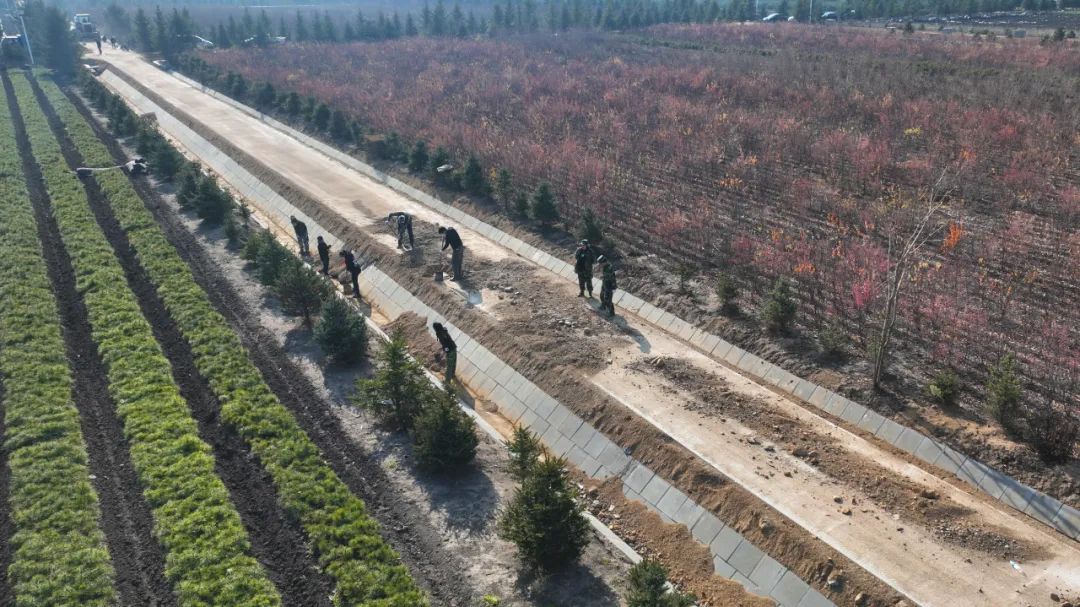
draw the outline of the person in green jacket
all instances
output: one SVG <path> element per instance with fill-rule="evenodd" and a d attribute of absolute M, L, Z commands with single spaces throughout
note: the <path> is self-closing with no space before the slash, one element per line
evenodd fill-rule
<path fill-rule="evenodd" d="M 613 301 L 613 296 L 614 292 L 617 287 L 614 265 L 604 256 L 600 255 L 597 260 L 602 270 L 600 301 L 601 305 L 601 310 L 607 311 L 610 316 L 615 316 L 615 311 Z"/>
<path fill-rule="evenodd" d="M 596 256 L 588 241 L 583 239 L 580 244 L 575 253 L 575 262 L 574 269 L 578 279 L 579 287 L 579 297 L 584 297 L 587 289 L 589 298 L 593 297 L 592 289 L 593 266 L 596 261 Z"/>

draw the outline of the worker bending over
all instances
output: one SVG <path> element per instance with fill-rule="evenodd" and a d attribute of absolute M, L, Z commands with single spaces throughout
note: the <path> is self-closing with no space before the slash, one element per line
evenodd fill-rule
<path fill-rule="evenodd" d="M 414 242 L 412 216 L 404 212 L 396 212 L 388 214 L 387 222 L 396 225 L 398 239 L 397 248 L 403 248 L 404 235 L 408 234 L 409 246 L 410 250 L 415 248 Z"/>
<path fill-rule="evenodd" d="M 346 249 L 344 249 L 338 253 L 344 259 L 346 268 L 349 272 L 351 277 L 352 290 L 352 296 L 358 299 L 360 298 L 360 293 L 358 283 L 358 277 L 361 271 L 361 267 L 357 262 L 353 253 Z"/>
<path fill-rule="evenodd" d="M 450 280 L 455 281 L 459 281 L 463 279 L 463 257 L 464 249 L 462 241 L 455 228 L 439 227 L 438 232 L 443 235 L 443 244 L 441 250 L 445 251 L 448 246 L 452 249 L 452 271 L 453 275 Z"/>
<path fill-rule="evenodd" d="M 456 368 L 456 344 L 445 327 L 440 322 L 434 322 L 432 327 L 441 346 L 446 357 L 446 370 L 445 381 L 448 385 L 454 379 Z"/>

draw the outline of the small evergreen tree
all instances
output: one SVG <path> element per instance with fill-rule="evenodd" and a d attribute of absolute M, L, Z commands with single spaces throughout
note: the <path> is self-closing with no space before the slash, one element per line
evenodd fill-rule
<path fill-rule="evenodd" d="M 408 165 L 409 171 L 415 174 L 423 173 L 426 169 L 428 164 L 428 156 L 426 143 L 420 139 L 415 144 L 409 156 Z"/>
<path fill-rule="evenodd" d="M 508 468 L 510 474 L 519 483 L 526 479 L 545 451 L 541 439 L 523 426 L 519 425 L 514 428 L 511 438 L 505 443 L 510 453 Z"/>
<path fill-rule="evenodd" d="M 564 461 L 560 458 L 549 458 L 538 462 L 516 491 L 510 503 L 500 517 L 498 525 L 500 537 L 512 542 L 518 547 L 519 557 L 525 565 L 533 569 L 549 571 L 578 560 L 589 540 L 588 523 L 582 513 L 582 508 L 577 502 L 577 490 L 569 481 Z"/>
<path fill-rule="evenodd" d="M 295 92 L 290 92 L 285 100 L 284 111 L 291 117 L 295 117 L 299 115 L 302 110 L 302 101 L 299 95 Z"/>
<path fill-rule="evenodd" d="M 235 201 L 229 193 L 221 189 L 211 177 L 202 177 L 199 184 L 198 194 L 194 202 L 194 206 L 198 216 L 211 225 L 219 225 L 235 208 Z"/>
<path fill-rule="evenodd" d="M 689 607 L 695 603 L 696 598 L 692 595 L 676 591 L 667 592 L 667 573 L 665 569 L 659 562 L 649 559 L 645 559 L 633 566 L 629 572 L 629 587 L 627 597 L 627 607 Z"/>
<path fill-rule="evenodd" d="M 1006 354 L 990 372 L 990 377 L 986 386 L 987 409 L 1008 431 L 1015 431 L 1020 417 L 1021 387 L 1015 371 L 1015 360 L 1012 354 Z"/>
<path fill-rule="evenodd" d="M 495 187 L 495 197 L 503 205 L 504 209 L 508 212 L 513 208 L 513 195 L 511 174 L 504 168 L 500 168 L 496 174 Z"/>
<path fill-rule="evenodd" d="M 279 243 L 270 236 L 259 245 L 255 262 L 259 272 L 259 281 L 266 286 L 271 286 L 276 283 L 279 275 L 287 262 L 291 257 L 289 252 Z"/>
<path fill-rule="evenodd" d="M 715 287 L 715 293 L 720 304 L 721 310 L 728 313 L 736 311 L 736 300 L 739 294 L 738 287 L 734 280 L 729 276 L 725 274 L 721 274 L 717 279 Z"/>
<path fill-rule="evenodd" d="M 315 328 L 314 335 L 316 341 L 326 355 L 335 360 L 348 363 L 364 358 L 367 353 L 367 332 L 366 325 L 358 314 L 354 313 L 348 304 L 338 297 L 330 297 L 323 307 L 320 319 Z"/>
<path fill-rule="evenodd" d="M 603 232 L 601 223 L 591 208 L 586 208 L 582 214 L 580 226 L 578 232 L 579 237 L 587 240 L 598 245 L 603 241 Z"/>
<path fill-rule="evenodd" d="M 274 284 L 274 289 L 282 303 L 283 308 L 287 314 L 302 316 L 304 326 L 311 327 L 312 323 L 312 318 L 321 308 L 323 300 L 328 296 L 329 290 L 327 283 L 297 259 L 290 257 L 281 270 Z"/>
<path fill-rule="evenodd" d="M 516 196 L 514 205 L 517 213 L 523 217 L 527 217 L 529 213 L 529 198 L 523 192 L 519 192 Z"/>
<path fill-rule="evenodd" d="M 549 226 L 559 219 L 559 213 L 555 203 L 555 198 L 550 186 L 547 182 L 542 182 L 534 193 L 531 204 L 532 217 L 545 226 Z"/>
<path fill-rule="evenodd" d="M 489 186 L 479 161 L 475 155 L 469 155 L 465 166 L 462 184 L 463 188 L 469 193 L 478 196 L 483 196 L 489 193 Z"/>
<path fill-rule="evenodd" d="M 927 388 L 928 393 L 944 407 L 951 408 L 955 406 L 960 392 L 960 384 L 957 376 L 951 369 L 946 369 L 937 373 L 928 385 Z"/>
<path fill-rule="evenodd" d="M 350 140 L 352 136 L 352 132 L 347 118 L 344 113 L 338 110 L 334 110 L 331 115 L 330 128 L 330 134 L 337 142 L 346 142 Z"/>
<path fill-rule="evenodd" d="M 793 320 L 797 309 L 797 305 L 791 294 L 788 282 L 781 278 L 776 281 L 766 300 L 761 312 L 761 319 L 770 331 L 781 333 L 786 331 Z"/>
<path fill-rule="evenodd" d="M 400 329 L 392 334 L 389 342 L 382 347 L 376 357 L 378 368 L 373 378 L 358 380 L 356 393 L 353 398 L 353 403 L 360 407 L 370 409 L 382 416 L 393 421 L 400 428 L 411 428 L 414 420 L 429 394 L 430 387 L 419 363 L 409 357 L 404 334 Z"/>
<path fill-rule="evenodd" d="M 246 98 L 248 91 L 248 84 L 242 75 L 236 73 L 230 90 L 231 96 L 240 101 L 242 101 Z"/>
<path fill-rule="evenodd" d="M 458 469 L 468 464 L 474 459 L 478 442 L 474 420 L 458 407 L 456 396 L 450 388 L 434 393 L 414 421 L 414 450 L 418 465 L 423 469 L 441 472 L 446 472 Z"/>
<path fill-rule="evenodd" d="M 269 109 L 273 106 L 277 99 L 276 91 L 271 83 L 263 83 L 256 88 L 254 101 L 256 106 L 262 109 Z"/>
<path fill-rule="evenodd" d="M 331 116 L 331 112 L 328 106 L 324 103 L 321 103 L 316 106 L 312 115 L 312 124 L 320 131 L 324 131 L 328 128 Z"/>
<path fill-rule="evenodd" d="M 177 201 L 182 208 L 189 209 L 193 208 L 196 203 L 201 177 L 195 165 L 191 164 L 181 171 L 176 195 Z"/>

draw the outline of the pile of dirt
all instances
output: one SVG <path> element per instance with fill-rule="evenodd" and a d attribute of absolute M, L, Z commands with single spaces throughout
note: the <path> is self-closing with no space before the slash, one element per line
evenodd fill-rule
<path fill-rule="evenodd" d="M 733 390 L 724 379 L 702 369 L 683 359 L 668 357 L 651 357 L 635 361 L 627 367 L 650 378 L 659 375 L 688 396 L 688 408 L 709 417 L 720 419 L 730 417 L 779 445 L 832 478 L 857 491 L 894 516 L 898 522 L 921 525 L 946 542 L 988 554 L 1004 560 L 1030 560 L 1040 553 L 1039 548 L 1017 538 L 1007 530 L 985 526 L 972 520 L 974 512 L 880 465 L 844 448 L 832 437 L 807 429 L 797 421 L 766 403 Z M 846 516 L 858 516 L 856 497 L 840 510 Z M 761 445 L 766 459 L 777 459 L 769 453 L 771 445 Z M 782 472 L 786 475 L 798 474 L 797 468 Z M 758 437 L 750 437 L 751 444 L 762 444 Z"/>

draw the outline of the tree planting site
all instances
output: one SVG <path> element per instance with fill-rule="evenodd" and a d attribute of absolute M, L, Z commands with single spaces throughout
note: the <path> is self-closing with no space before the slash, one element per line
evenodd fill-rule
<path fill-rule="evenodd" d="M 0 112 L 0 606 L 724 607 L 1080 606 L 1080 205 L 1077 171 L 1080 45 L 1064 30 L 1024 36 L 878 22 L 872 6 L 796 8 L 790 23 L 760 22 L 759 6 L 683 1 L 501 2 L 426 5 L 294 14 L 227 7 L 166 12 L 114 6 L 68 26 L 63 10 L 37 2 L 5 11 L 30 22 L 5 51 Z"/>

